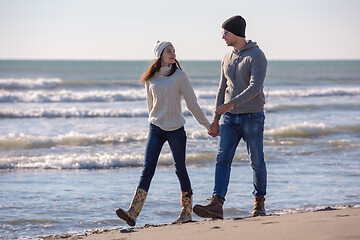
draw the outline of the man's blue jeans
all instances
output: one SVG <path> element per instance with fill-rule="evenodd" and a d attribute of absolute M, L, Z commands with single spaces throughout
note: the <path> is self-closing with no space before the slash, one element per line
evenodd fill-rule
<path fill-rule="evenodd" d="M 145 153 L 145 158 L 144 165 L 138 188 L 148 191 L 152 179 L 154 175 L 159 156 L 162 148 L 165 142 L 168 141 L 173 157 L 175 165 L 176 174 L 180 182 L 182 192 L 186 192 L 191 190 L 191 185 L 189 177 L 187 171 L 185 163 L 186 139 L 186 133 L 183 127 L 173 131 L 165 131 L 158 127 L 150 123 L 150 126 Z"/>
<path fill-rule="evenodd" d="M 238 114 L 225 113 L 220 120 L 219 146 L 216 163 L 215 178 L 215 186 L 213 195 L 217 195 L 225 200 L 225 195 L 226 195 L 230 178 L 231 165 L 237 147 L 241 139 L 243 139 L 247 145 L 247 150 L 250 157 L 250 161 L 253 171 L 253 182 L 254 188 L 253 195 L 257 197 L 262 197 L 266 195 L 267 176 L 266 165 L 264 160 L 263 145 L 263 136 L 265 116 L 263 112 L 256 112 L 258 113 Z"/>

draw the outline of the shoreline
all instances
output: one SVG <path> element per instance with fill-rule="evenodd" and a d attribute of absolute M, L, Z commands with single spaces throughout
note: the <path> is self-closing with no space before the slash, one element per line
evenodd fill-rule
<path fill-rule="evenodd" d="M 132 227 L 123 229 L 103 230 L 95 230 L 90 234 L 71 236 L 67 235 L 48 237 L 43 237 L 43 239 L 62 239 L 75 240 L 82 239 L 91 240 L 95 239 L 106 240 L 122 239 L 120 240 L 153 239 L 160 239 L 179 240 L 184 238 L 209 240 L 216 239 L 249 239 L 256 240 L 265 239 L 269 240 L 276 239 L 322 239 L 326 240 L 353 239 L 360 239 L 360 207 L 349 206 L 345 208 L 339 209 L 328 207 L 314 211 L 262 216 L 263 217 L 239 217 L 230 219 L 218 220 L 210 220 L 196 221 L 184 224 L 176 224 L 146 225 L 142 227 Z"/>

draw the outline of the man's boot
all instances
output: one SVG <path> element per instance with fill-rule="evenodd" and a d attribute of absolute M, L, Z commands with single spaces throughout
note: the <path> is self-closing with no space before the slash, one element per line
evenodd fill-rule
<path fill-rule="evenodd" d="M 141 211 L 148 193 L 143 189 L 137 188 L 131 204 L 128 210 L 126 211 L 120 208 L 116 210 L 116 213 L 118 217 L 124 220 L 127 224 L 131 226 L 135 226 L 136 222 L 136 220 Z"/>
<path fill-rule="evenodd" d="M 265 216 L 266 212 L 265 210 L 265 206 L 264 201 L 265 203 L 265 198 L 263 197 L 255 197 L 254 209 L 253 210 L 252 215 L 253 217 L 260 216 Z"/>
<path fill-rule="evenodd" d="M 215 195 L 215 196 L 212 197 L 211 202 L 207 205 L 204 206 L 200 205 L 195 205 L 193 209 L 194 213 L 201 217 L 207 218 L 218 219 L 223 219 L 223 210 L 222 205 L 223 207 L 223 201 L 219 199 L 219 197 Z"/>
<path fill-rule="evenodd" d="M 193 194 L 191 189 L 190 191 L 186 192 L 182 192 L 181 197 L 181 208 L 182 208 L 179 216 L 177 220 L 173 221 L 172 224 L 183 223 L 189 222 L 192 221 L 192 214 L 191 216 L 192 208 L 192 196 Z"/>

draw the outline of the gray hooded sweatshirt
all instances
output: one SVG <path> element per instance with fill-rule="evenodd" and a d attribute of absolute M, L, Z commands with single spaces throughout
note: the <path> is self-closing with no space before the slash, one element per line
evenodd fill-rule
<path fill-rule="evenodd" d="M 241 49 L 237 51 L 235 49 L 227 54 L 223 59 L 221 65 L 221 76 L 220 83 L 216 99 L 216 107 L 233 100 L 236 105 L 229 113 L 236 114 L 252 113 L 264 111 L 265 97 L 263 90 L 264 81 L 267 67 L 267 61 L 265 55 L 255 42 L 250 41 Z M 214 117 L 218 119 L 221 118 L 219 114 L 215 112 Z"/>

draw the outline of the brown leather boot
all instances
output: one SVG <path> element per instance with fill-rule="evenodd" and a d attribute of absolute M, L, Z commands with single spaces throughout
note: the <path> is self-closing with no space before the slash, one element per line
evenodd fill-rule
<path fill-rule="evenodd" d="M 223 210 L 222 205 L 223 207 L 223 201 L 218 198 L 220 197 L 216 196 L 213 196 L 210 203 L 209 204 L 204 206 L 200 205 L 195 205 L 193 209 L 193 212 L 199 216 L 205 218 L 219 219 L 223 219 Z"/>
<path fill-rule="evenodd" d="M 265 198 L 263 197 L 255 197 L 254 209 L 253 210 L 252 215 L 253 217 L 260 216 L 265 216 L 266 213 L 265 208 L 264 201 L 265 203 Z"/>

